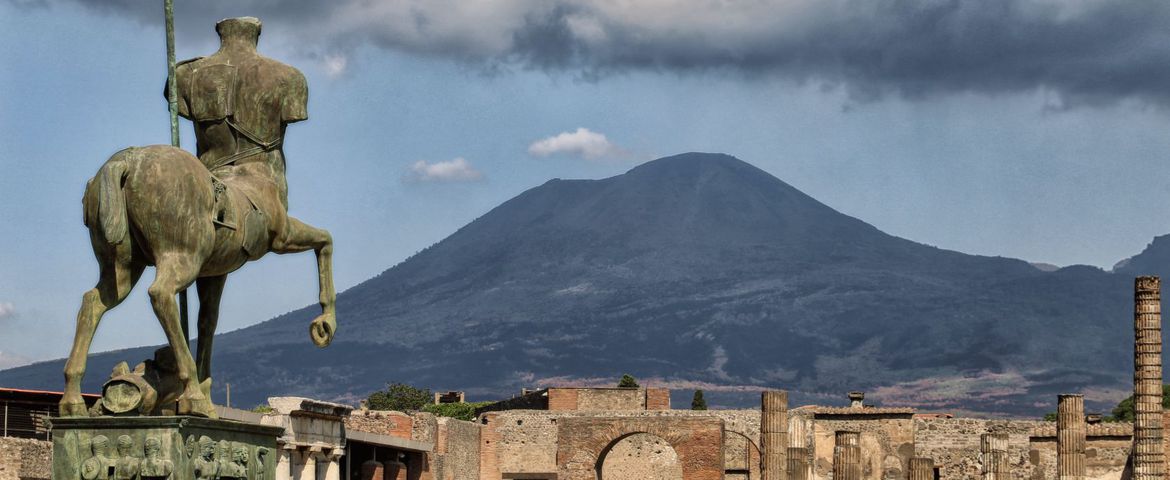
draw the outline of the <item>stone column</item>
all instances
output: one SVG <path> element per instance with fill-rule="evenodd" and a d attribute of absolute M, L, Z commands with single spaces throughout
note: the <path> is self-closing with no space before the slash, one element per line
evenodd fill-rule
<path fill-rule="evenodd" d="M 787 450 L 787 467 L 786 471 L 788 480 L 809 480 L 809 475 L 806 420 L 799 416 L 793 416 L 789 418 L 788 435 L 789 446 Z"/>
<path fill-rule="evenodd" d="M 909 474 L 909 480 L 934 480 L 934 462 L 932 458 L 918 457 L 911 457 L 909 464 L 910 471 Z"/>
<path fill-rule="evenodd" d="M 1162 416 L 1162 349 L 1160 295 L 1160 279 L 1155 276 L 1144 276 L 1135 278 L 1135 297 L 1134 398 L 1135 417 L 1132 454 L 1133 464 L 1133 480 L 1162 480 L 1164 471 Z"/>
<path fill-rule="evenodd" d="M 300 455 L 302 458 L 298 474 L 296 475 L 295 480 L 317 480 L 317 461 L 316 456 L 320 451 L 320 447 L 313 447 L 306 450 L 301 450 Z"/>
<path fill-rule="evenodd" d="M 1012 480 L 1009 460 L 1007 455 L 1008 445 L 1008 434 L 995 434 L 989 433 L 981 435 L 982 476 L 983 480 Z"/>
<path fill-rule="evenodd" d="M 762 410 L 761 425 L 761 475 L 764 480 L 786 480 L 788 438 L 787 433 L 788 422 L 787 413 L 787 391 L 763 391 L 761 405 Z"/>
<path fill-rule="evenodd" d="M 861 463 L 860 432 L 854 431 L 836 431 L 835 436 L 835 443 L 833 459 L 833 480 L 861 480 Z"/>
<path fill-rule="evenodd" d="M 276 480 L 292 480 L 293 466 L 293 458 L 295 451 L 295 446 L 286 444 L 279 446 L 274 475 Z"/>
<path fill-rule="evenodd" d="M 1086 426 L 1084 412 L 1083 395 L 1063 394 L 1058 397 L 1057 445 L 1058 463 L 1058 480 L 1084 480 L 1085 474 Z"/>
<path fill-rule="evenodd" d="M 341 480 L 341 472 L 340 459 L 345 453 L 343 448 L 335 448 L 330 450 L 329 454 L 324 459 L 328 462 L 325 471 L 324 480 Z"/>

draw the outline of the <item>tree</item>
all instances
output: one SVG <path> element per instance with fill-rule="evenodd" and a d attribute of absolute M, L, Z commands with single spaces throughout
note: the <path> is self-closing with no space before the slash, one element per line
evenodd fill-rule
<path fill-rule="evenodd" d="M 708 408 L 707 404 L 704 398 L 703 390 L 699 389 L 694 392 L 693 399 L 691 403 L 691 410 L 707 410 Z"/>
<path fill-rule="evenodd" d="M 1111 411 L 1111 417 L 1107 420 L 1118 422 L 1122 421 L 1131 422 L 1135 420 L 1134 399 L 1133 394 L 1119 402 L 1117 406 Z M 1163 410 L 1170 409 L 1170 385 L 1163 385 L 1162 396 L 1162 406 Z"/>
<path fill-rule="evenodd" d="M 420 410 L 426 405 L 432 402 L 433 398 L 429 389 L 421 389 L 403 383 L 395 382 L 387 385 L 387 389 L 374 392 L 370 394 L 367 400 L 368 408 L 372 410 L 391 410 L 407 412 Z"/>
<path fill-rule="evenodd" d="M 485 402 L 430 404 L 423 407 L 422 411 L 430 413 L 442 417 L 448 417 L 468 421 L 474 420 L 476 409 L 495 403 L 490 401 Z"/>
<path fill-rule="evenodd" d="M 624 374 L 619 381 L 618 386 L 620 388 L 637 388 L 640 386 L 637 382 L 634 377 L 628 374 Z"/>

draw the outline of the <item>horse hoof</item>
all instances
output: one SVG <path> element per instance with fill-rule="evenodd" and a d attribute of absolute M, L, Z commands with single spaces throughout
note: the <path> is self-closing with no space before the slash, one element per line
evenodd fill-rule
<path fill-rule="evenodd" d="M 83 401 L 79 402 L 68 402 L 62 401 L 59 405 L 59 413 L 61 417 L 88 417 L 88 407 Z"/>
<path fill-rule="evenodd" d="M 323 348 L 329 345 L 333 340 L 336 330 L 336 321 L 334 315 L 330 314 L 322 314 L 315 319 L 310 325 L 310 337 L 313 343 L 318 347 Z"/>
<path fill-rule="evenodd" d="M 195 398 L 180 397 L 177 401 L 177 414 L 182 415 L 193 416 L 213 419 L 218 418 L 214 406 L 211 401 L 205 397 Z"/>

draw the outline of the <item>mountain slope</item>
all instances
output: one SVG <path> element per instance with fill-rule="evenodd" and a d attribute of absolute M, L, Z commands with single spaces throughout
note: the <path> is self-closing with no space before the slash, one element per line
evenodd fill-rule
<path fill-rule="evenodd" d="M 391 380 L 500 396 L 525 386 L 615 378 L 625 372 L 681 388 L 703 383 L 708 390 L 725 391 L 727 403 L 750 402 L 761 387 L 794 389 L 796 402 L 834 398 L 847 389 L 865 389 L 882 402 L 1024 415 L 1048 410 L 1057 392 L 1088 390 L 1090 405 L 1115 402 L 1129 383 L 1131 278 L 1089 267 L 1072 267 L 1046 273 L 1020 260 L 966 255 L 896 238 L 830 208 L 767 173 L 728 155 L 689 153 L 648 162 L 620 176 L 599 180 L 553 180 L 511 199 L 435 245 L 338 296 L 340 332 L 332 348 L 317 350 L 307 341 L 305 324 L 315 315 L 315 305 L 217 338 L 215 376 L 220 383 L 231 381 L 235 397 L 251 403 L 273 394 L 300 394 L 331 398 L 357 398 Z M 0 372 L 0 385 L 58 388 L 59 361 Z M 147 358 L 147 349 L 97 355 L 86 381 L 92 390 L 114 360 Z"/>

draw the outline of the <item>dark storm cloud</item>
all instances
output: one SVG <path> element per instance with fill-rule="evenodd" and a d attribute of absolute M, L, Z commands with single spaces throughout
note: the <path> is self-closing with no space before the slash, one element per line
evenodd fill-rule
<path fill-rule="evenodd" d="M 962 92 L 989 94 L 1046 90 L 1064 105 L 1108 104 L 1128 98 L 1167 106 L 1170 98 L 1170 3 L 1145 1 L 1059 0 L 532 0 L 465 1 L 443 0 L 368 1 L 364 0 L 190 2 L 179 0 L 180 29 L 206 29 L 221 17 L 249 14 L 280 25 L 308 53 L 341 52 L 360 44 L 499 67 L 528 68 L 573 74 L 593 79 L 628 71 L 690 72 L 723 71 L 841 86 L 858 100 L 895 94 L 908 98 Z M 25 0 L 17 4 L 74 3 L 93 10 L 131 16 L 147 23 L 160 23 L 160 2 L 132 0 Z"/>

